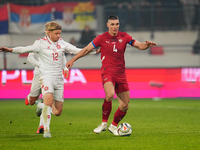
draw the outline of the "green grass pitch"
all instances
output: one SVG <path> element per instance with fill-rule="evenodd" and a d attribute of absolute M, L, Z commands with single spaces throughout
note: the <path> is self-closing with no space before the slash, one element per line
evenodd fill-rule
<path fill-rule="evenodd" d="M 117 137 L 113 135 L 108 131 L 103 132 L 99 134 L 94 134 L 93 129 L 99 125 L 101 121 L 101 107 L 104 100 L 96 99 L 71 99 L 65 101 L 62 115 L 58 117 L 52 115 L 50 129 L 51 127 L 52 138 L 45 139 L 41 134 L 39 135 L 35 134 L 37 128 L 39 123 L 39 118 L 36 116 L 35 111 L 36 106 L 26 106 L 23 100 L 0 100 L 0 150 L 10 150 L 14 149 L 19 150 L 31 149 L 36 150 L 57 150 L 61 149 L 72 150 L 149 150 L 200 150 L 200 101 L 192 99 L 164 99 L 160 101 L 154 101 L 150 99 L 135 99 L 130 100 L 130 104 L 128 112 L 122 122 L 128 122 L 133 128 L 133 132 L 131 136 L 127 137 Z M 118 106 L 117 100 L 113 100 L 113 108 L 108 123 L 112 123 L 113 116 Z"/>

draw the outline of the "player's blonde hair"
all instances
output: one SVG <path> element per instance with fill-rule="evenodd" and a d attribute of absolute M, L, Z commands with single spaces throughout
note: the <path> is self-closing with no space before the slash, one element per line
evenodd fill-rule
<path fill-rule="evenodd" d="M 62 28 L 57 22 L 53 21 L 49 22 L 47 22 L 45 26 L 45 34 L 48 35 L 48 31 L 61 30 Z"/>

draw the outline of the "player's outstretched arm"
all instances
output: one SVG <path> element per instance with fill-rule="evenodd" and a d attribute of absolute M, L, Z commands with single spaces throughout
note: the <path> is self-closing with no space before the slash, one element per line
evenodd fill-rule
<path fill-rule="evenodd" d="M 4 47 L 0 47 L 0 52 L 13 52 L 13 49 L 11 48 Z"/>
<path fill-rule="evenodd" d="M 5 52 L 20 53 L 28 53 L 32 52 L 36 53 L 39 52 L 40 48 L 40 45 L 37 45 L 35 44 L 33 45 L 22 47 L 9 48 L 5 47 L 0 47 L 0 52 Z"/>
<path fill-rule="evenodd" d="M 86 55 L 92 51 L 95 47 L 93 46 L 91 42 L 85 47 L 77 54 L 70 60 L 66 63 L 66 67 L 69 69 L 72 67 L 74 62 L 78 59 Z"/>
<path fill-rule="evenodd" d="M 133 46 L 140 50 L 145 50 L 150 47 L 155 46 L 156 46 L 156 43 L 151 41 L 147 41 L 143 42 L 135 41 L 134 45 Z"/>

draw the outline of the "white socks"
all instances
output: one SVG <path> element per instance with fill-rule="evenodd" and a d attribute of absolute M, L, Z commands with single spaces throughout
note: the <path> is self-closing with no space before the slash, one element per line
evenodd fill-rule
<path fill-rule="evenodd" d="M 42 110 L 42 114 L 41 114 L 43 118 L 44 126 L 44 132 L 49 132 L 50 130 L 50 126 L 51 114 L 51 110 L 52 108 L 51 107 L 44 104 L 44 106 Z"/>
<path fill-rule="evenodd" d="M 37 107 L 41 108 L 42 110 L 44 107 L 44 103 L 39 102 L 37 105 Z"/>
<path fill-rule="evenodd" d="M 39 126 L 45 125 L 44 124 L 43 115 L 41 113 L 40 117 L 40 121 Z"/>
<path fill-rule="evenodd" d="M 43 115 L 41 113 L 40 117 L 40 121 L 39 126 L 44 125 Z M 37 107 L 41 108 L 42 110 L 44 107 L 44 103 L 39 102 L 37 105 Z"/>

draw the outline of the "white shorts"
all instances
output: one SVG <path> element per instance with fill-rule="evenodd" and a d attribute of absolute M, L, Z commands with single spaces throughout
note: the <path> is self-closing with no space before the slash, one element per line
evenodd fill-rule
<path fill-rule="evenodd" d="M 42 95 L 46 94 L 47 93 L 53 93 L 53 97 L 55 101 L 59 101 L 64 102 L 63 92 L 64 88 L 64 81 L 63 77 L 51 77 L 43 76 L 41 77 L 40 78 L 40 82 L 42 89 Z"/>
<path fill-rule="evenodd" d="M 40 75 L 38 74 L 34 74 L 34 76 L 32 80 L 32 82 L 30 94 L 31 97 L 36 97 L 40 95 L 41 93 L 41 86 L 39 81 Z"/>

